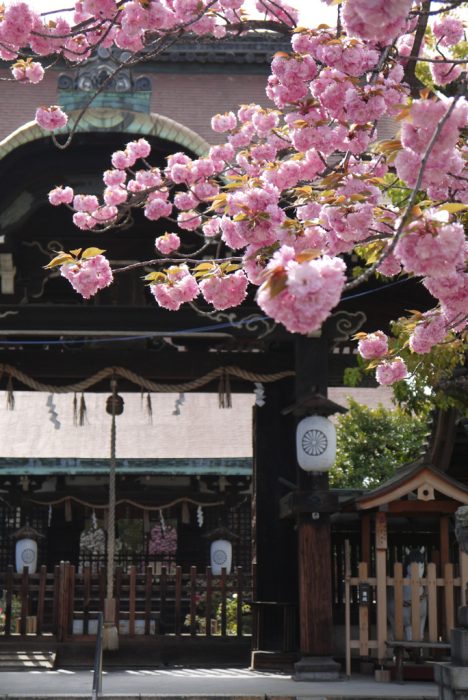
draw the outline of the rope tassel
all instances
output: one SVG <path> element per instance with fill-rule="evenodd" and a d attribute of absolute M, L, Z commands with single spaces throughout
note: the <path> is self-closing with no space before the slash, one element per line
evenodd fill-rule
<path fill-rule="evenodd" d="M 6 403 L 7 410 L 9 410 L 13 411 L 15 407 L 15 398 L 13 390 L 13 382 L 12 377 L 13 376 L 9 375 L 7 386 L 7 390 Z"/>
<path fill-rule="evenodd" d="M 150 393 L 147 393 L 146 398 L 146 409 L 148 416 L 148 418 L 151 425 L 153 422 L 153 413 L 152 402 Z"/>
<path fill-rule="evenodd" d="M 225 408 L 231 408 L 232 404 L 230 381 L 229 376 L 224 370 L 220 376 L 218 392 L 219 407 L 224 409 Z"/>
<path fill-rule="evenodd" d="M 76 427 L 78 424 L 78 404 L 77 395 L 75 391 L 73 399 L 73 423 Z"/>
<path fill-rule="evenodd" d="M 82 426 L 87 422 L 87 408 L 83 392 L 81 395 L 79 411 L 79 425 Z"/>

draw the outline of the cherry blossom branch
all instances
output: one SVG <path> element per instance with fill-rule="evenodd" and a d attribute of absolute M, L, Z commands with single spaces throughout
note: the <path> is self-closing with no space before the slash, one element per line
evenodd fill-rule
<path fill-rule="evenodd" d="M 448 58 L 442 54 L 443 60 L 436 58 L 423 57 L 419 57 L 412 55 L 408 56 L 404 56 L 398 53 L 398 57 L 405 60 L 409 58 L 412 59 L 416 59 L 421 62 L 432 63 L 438 63 L 461 64 L 467 64 L 467 59 L 456 59 Z"/>
<path fill-rule="evenodd" d="M 457 95 L 453 100 L 449 108 L 438 124 L 422 158 L 418 176 L 405 210 L 391 243 L 374 264 L 358 277 L 345 285 L 344 290 L 348 291 L 355 288 L 369 279 L 382 263 L 394 250 L 403 233 L 405 227 L 410 217 L 419 192 L 429 157 L 436 143 L 445 124 L 450 117 L 461 95 Z"/>
<path fill-rule="evenodd" d="M 116 76 L 121 70 L 151 60 L 175 43 L 186 33 L 190 26 L 200 20 L 217 1 L 211 0 L 196 17 L 191 19 L 165 34 L 159 35 L 155 41 L 156 45 L 151 46 L 150 51 L 146 46 L 147 53 L 132 55 L 113 70 L 93 93 L 75 119 L 72 127 L 64 143 L 59 142 L 56 135 L 52 133 L 52 139 L 55 146 L 62 150 L 66 149 L 70 144 L 80 122 L 96 98 Z M 243 31 L 254 29 L 258 31 L 266 29 L 286 34 L 291 30 L 284 21 L 278 19 L 278 21 L 256 20 L 251 20 L 239 23 L 238 30 Z M 106 37 L 111 29 L 116 23 L 116 19 L 120 13 L 120 10 L 109 23 L 108 29 L 99 40 L 92 46 L 93 50 L 99 47 Z M 67 38 L 76 34 L 76 29 L 87 24 L 93 20 L 87 20 L 74 28 L 74 32 L 61 38 Z M 91 25 L 87 31 L 94 31 L 105 23 L 104 19 L 97 25 Z M 227 25 L 230 30 L 236 30 L 236 25 Z"/>
<path fill-rule="evenodd" d="M 418 23 L 412 48 L 412 52 L 416 57 L 411 56 L 405 68 L 403 79 L 410 87 L 412 96 L 415 97 L 418 93 L 422 86 L 422 83 L 417 79 L 415 74 L 417 63 L 417 58 L 424 39 L 428 21 L 428 17 L 427 13 L 430 9 L 431 4 L 431 0 L 424 0 L 421 14 L 418 20 Z"/>
<path fill-rule="evenodd" d="M 412 10 L 410 14 L 413 16 L 423 15 L 432 16 L 445 13 L 460 7 L 465 4 L 465 0 L 453 0 L 453 3 L 449 0 L 444 0 L 448 3 L 444 7 L 434 10 L 424 11 L 426 10 Z M 439 2 L 442 0 L 431 0 L 434 1 Z"/>
<path fill-rule="evenodd" d="M 172 264 L 176 265 L 181 264 L 182 260 L 179 258 L 158 258 L 150 260 L 135 263 L 119 268 L 113 269 L 113 274 L 116 274 L 155 265 L 163 265 Z M 199 265 L 200 263 L 207 262 L 217 264 L 221 264 L 226 262 L 239 263 L 241 262 L 243 258 L 238 256 L 232 256 L 217 258 L 212 258 L 208 261 L 204 261 L 198 258 L 187 258 L 184 256 L 183 262 L 186 262 Z"/>

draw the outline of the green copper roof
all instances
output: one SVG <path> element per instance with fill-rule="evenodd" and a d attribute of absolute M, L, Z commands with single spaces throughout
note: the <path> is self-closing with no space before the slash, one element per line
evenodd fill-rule
<path fill-rule="evenodd" d="M 127 474 L 187 475 L 252 475 L 252 460 L 248 458 L 175 458 L 143 459 L 117 459 L 117 472 Z M 64 475 L 105 474 L 109 472 L 109 460 L 105 459 L 67 458 L 0 458 L 0 476 L 23 475 Z"/>

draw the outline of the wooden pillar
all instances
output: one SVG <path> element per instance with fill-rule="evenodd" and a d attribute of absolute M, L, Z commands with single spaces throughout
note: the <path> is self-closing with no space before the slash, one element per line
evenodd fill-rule
<path fill-rule="evenodd" d="M 284 416 L 281 411 L 294 400 L 294 385 L 292 379 L 285 379 L 280 381 L 265 385 L 265 405 L 254 407 L 253 434 L 254 454 L 252 513 L 252 530 L 253 562 L 255 566 L 254 597 L 256 613 L 261 619 L 261 628 L 258 640 L 258 650 L 254 650 L 252 656 L 252 667 L 261 667 L 263 653 L 268 652 L 268 660 L 272 661 L 273 651 L 281 649 L 283 642 L 283 608 L 270 603 L 287 603 L 294 606 L 298 599 L 297 558 L 297 538 L 291 521 L 279 519 L 279 503 L 290 487 L 286 484 L 295 482 L 296 476 L 294 422 L 293 416 Z M 260 609 L 262 603 L 268 603 L 264 611 Z"/>
<path fill-rule="evenodd" d="M 466 593 L 467 593 L 468 577 L 468 554 L 466 553 L 460 548 L 459 551 L 459 568 L 460 572 L 461 596 L 460 600 L 462 606 L 466 606 L 468 603 Z"/>
<path fill-rule="evenodd" d="M 439 526 L 440 530 L 439 535 L 440 565 L 442 571 L 446 563 L 450 563 L 449 542 L 449 535 L 450 519 L 448 515 L 443 515 L 440 517 Z"/>
<path fill-rule="evenodd" d="M 320 512 L 319 506 L 316 512 L 301 513 L 297 519 L 299 551 L 298 565 L 299 577 L 299 614 L 301 659 L 295 666 L 295 680 L 332 680 L 338 677 L 340 666 L 331 658 L 332 650 L 332 582 L 330 518 L 328 513 Z M 328 342 L 324 336 L 313 338 L 300 336 L 296 339 L 295 350 L 296 382 L 296 402 L 311 394 L 319 393 L 326 397 L 328 381 Z M 306 473 L 298 467 L 297 478 L 300 490 L 319 495 L 328 490 L 328 473 Z"/>
<path fill-rule="evenodd" d="M 330 536 L 330 524 L 328 515 L 322 513 L 318 520 L 312 520 L 310 514 L 299 515 L 299 573 L 300 637 L 300 649 L 302 657 L 321 656 L 330 656 L 332 649 L 332 592 L 330 579 L 331 565 Z"/>

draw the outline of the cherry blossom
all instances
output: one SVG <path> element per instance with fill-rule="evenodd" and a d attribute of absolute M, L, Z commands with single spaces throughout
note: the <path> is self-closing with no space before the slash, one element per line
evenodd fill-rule
<path fill-rule="evenodd" d="M 25 60 L 19 60 L 10 68 L 16 81 L 37 84 L 44 78 L 44 70 L 41 63 L 33 61 L 30 59 Z"/>
<path fill-rule="evenodd" d="M 391 385 L 398 381 L 405 379 L 408 373 L 406 365 L 400 357 L 390 361 L 385 361 L 378 366 L 376 372 L 376 378 L 378 383 L 382 385 Z"/>
<path fill-rule="evenodd" d="M 164 255 L 168 255 L 174 251 L 179 249 L 180 245 L 180 239 L 178 235 L 174 233 L 166 233 L 162 236 L 158 237 L 155 241 L 155 245 L 158 251 Z"/>
<path fill-rule="evenodd" d="M 385 0 L 346 0 L 343 6 L 343 21 L 348 35 L 358 37 L 387 45 L 400 33 L 404 31 L 408 12 L 411 8 L 412 0 L 393 0 L 389 2 Z"/>
<path fill-rule="evenodd" d="M 219 114 L 214 116 L 211 121 L 211 125 L 213 130 L 219 133 L 233 130 L 236 126 L 237 122 L 235 114 L 232 111 L 223 115 Z"/>
<path fill-rule="evenodd" d="M 395 257 L 400 261 L 407 271 L 423 276 L 438 277 L 453 273 L 459 267 L 463 266 L 464 248 L 465 240 L 463 226 L 458 223 L 448 223 L 444 224 L 428 216 L 409 224 L 407 231 L 398 243 L 395 249 Z"/>
<path fill-rule="evenodd" d="M 443 16 L 434 22 L 432 29 L 435 36 L 441 46 L 448 47 L 456 44 L 463 39 L 464 32 L 463 23 L 460 19 L 452 16 Z"/>
<path fill-rule="evenodd" d="M 191 275 L 187 266 L 183 264 L 179 266 L 172 266 L 167 269 L 165 280 L 157 284 L 150 285 L 150 290 L 159 305 L 164 308 L 175 311 L 179 309 L 182 303 L 194 300 L 199 293 L 199 289 L 196 281 Z"/>
<path fill-rule="evenodd" d="M 378 331 L 370 334 L 358 341 L 358 353 L 365 359 L 373 359 L 383 357 L 388 353 L 388 338 L 382 331 Z"/>
<path fill-rule="evenodd" d="M 59 186 L 50 191 L 48 197 L 50 203 L 54 206 L 58 206 L 62 204 L 72 204 L 74 197 L 74 193 L 72 187 L 63 187 Z"/>
<path fill-rule="evenodd" d="M 54 131 L 67 125 L 68 119 L 67 115 L 62 111 L 60 107 L 55 105 L 48 107 L 40 107 L 37 109 L 35 118 L 37 123 L 44 129 L 50 131 Z"/>
<path fill-rule="evenodd" d="M 200 282 L 200 290 L 205 300 L 213 305 L 215 309 L 221 310 L 239 305 L 244 299 L 246 295 L 248 283 L 248 279 L 243 271 L 239 270 L 232 274 L 226 275 L 214 275 Z"/>
<path fill-rule="evenodd" d="M 443 341 L 447 333 L 447 320 L 441 315 L 432 313 L 424 314 L 423 319 L 419 322 L 409 339 L 409 345 L 412 351 L 419 354 L 424 354 L 429 352 L 433 346 Z"/>
<path fill-rule="evenodd" d="M 102 289 L 110 285 L 113 280 L 113 275 L 108 261 L 103 255 L 97 255 L 90 259 L 63 265 L 60 270 L 62 276 L 66 278 L 77 292 L 86 299 L 88 299 Z"/>
<path fill-rule="evenodd" d="M 274 255 L 272 260 L 266 267 L 266 281 L 260 286 L 257 296 L 258 305 L 275 320 L 284 324 L 290 332 L 308 333 L 319 328 L 332 309 L 339 301 L 345 280 L 345 264 L 340 258 L 325 256 L 319 259 L 301 261 L 296 259 L 294 248 L 283 246 Z"/>
<path fill-rule="evenodd" d="M 100 192 L 82 194 L 67 187 L 55 187 L 49 194 L 50 204 L 70 207 L 75 225 L 89 234 L 130 221 L 135 208 L 156 225 L 156 249 L 163 256 L 191 254 L 182 265 L 169 267 L 163 258 L 146 280 L 158 305 L 173 310 L 202 294 L 205 301 L 220 310 L 243 303 L 249 283 L 258 287 L 256 298 L 261 308 L 292 332 L 308 333 L 319 328 L 339 302 L 342 294 L 375 273 L 389 277 L 402 273 L 419 276 L 438 306 L 413 321 L 409 351 L 426 354 L 447 336 L 466 328 L 467 281 L 463 218 L 468 198 L 467 150 L 462 141 L 468 117 L 468 104 L 459 86 L 465 69 L 453 47 L 464 38 L 463 22 L 451 14 L 435 10 L 428 15 L 433 34 L 420 35 L 428 18 L 407 0 L 342 0 L 340 27 L 296 27 L 298 13 L 281 1 L 259 0 L 261 30 L 274 27 L 291 37 L 290 50 L 274 54 L 265 90 L 270 104 L 245 104 L 212 117 L 211 125 L 219 142 L 200 158 L 181 151 L 168 155 L 165 165 L 157 162 L 148 139 L 136 138 L 111 155 Z M 244 11 L 243 0 L 157 0 L 153 1 L 78 0 L 72 13 L 49 21 L 30 9 L 26 2 L 13 2 L 0 17 L 0 57 L 10 65 L 12 78 L 24 84 L 38 82 L 56 58 L 77 65 L 93 56 L 99 46 L 127 50 L 135 62 L 188 33 L 215 38 L 243 34 L 243 21 L 256 26 Z M 406 368 L 382 330 L 359 340 L 360 355 L 371 362 L 382 360 L 377 369 L 377 380 L 388 385 L 406 377 Z M 98 255 L 61 264 L 61 272 L 86 299 L 111 281 L 107 260 Z M 48 131 L 73 135 L 78 125 L 57 105 L 37 108 L 36 123 Z M 197 272 L 196 260 L 216 249 L 226 258 L 225 266 L 217 258 L 207 274 Z M 430 84 L 430 91 L 422 91 L 415 77 L 416 65 L 426 65 L 420 76 Z M 168 227 L 175 232 L 157 235 Z M 191 255 L 196 240 L 200 249 Z M 391 136 L 380 136 L 389 127 Z"/>

